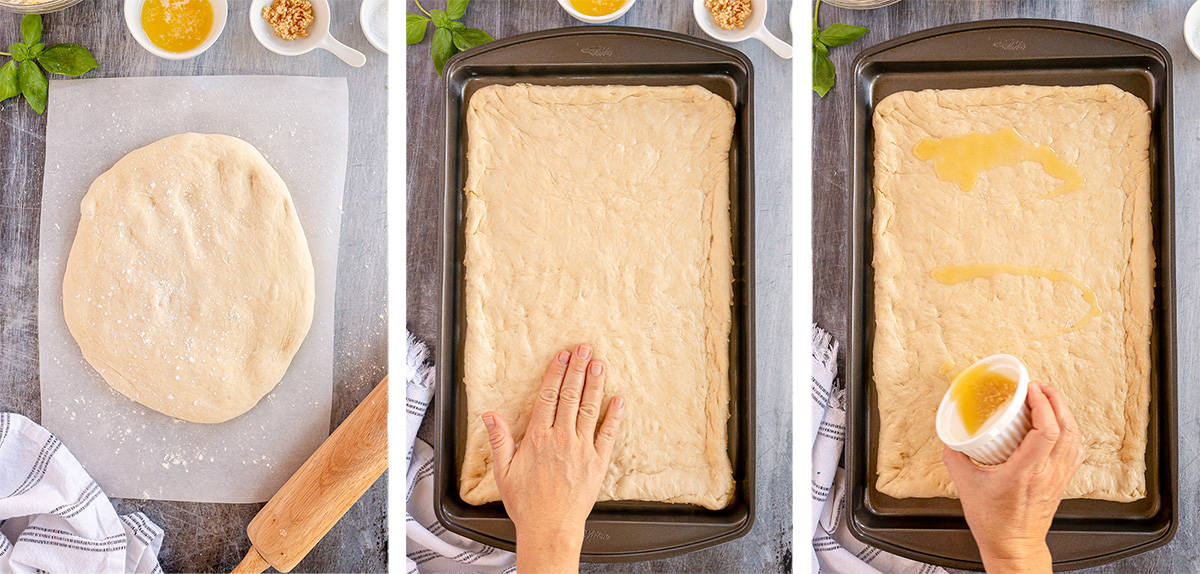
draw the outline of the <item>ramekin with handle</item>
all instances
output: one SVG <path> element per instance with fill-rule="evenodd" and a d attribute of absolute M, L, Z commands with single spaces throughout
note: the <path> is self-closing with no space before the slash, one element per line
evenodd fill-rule
<path fill-rule="evenodd" d="M 751 11 L 742 28 L 733 30 L 726 30 L 717 25 L 705 4 L 704 0 L 693 0 L 693 13 L 697 22 L 705 33 L 717 40 L 729 43 L 737 43 L 752 38 L 759 40 L 780 57 L 789 60 L 792 56 L 792 46 L 773 35 L 765 26 L 765 21 L 769 0 L 751 0 Z"/>
<path fill-rule="evenodd" d="M 271 0 L 251 0 L 249 14 L 251 30 L 258 41 L 271 52 L 286 56 L 298 56 L 319 48 L 329 52 L 347 64 L 357 68 L 365 65 L 366 59 L 364 54 L 340 42 L 330 34 L 331 14 L 331 5 L 329 0 L 310 0 L 314 14 L 314 20 L 307 30 L 308 36 L 291 40 L 284 40 L 274 34 L 271 25 L 262 16 L 263 7 L 271 4 Z"/>

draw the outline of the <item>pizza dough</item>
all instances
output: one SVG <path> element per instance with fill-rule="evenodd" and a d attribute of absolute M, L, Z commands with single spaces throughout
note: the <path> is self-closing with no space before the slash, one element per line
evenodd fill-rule
<path fill-rule="evenodd" d="M 616 393 L 624 397 L 628 406 L 599 500 L 633 500 L 690 503 L 718 510 L 730 502 L 734 485 L 727 447 L 732 268 L 729 204 L 729 156 L 734 118 L 731 104 L 699 86 L 512 86 L 483 87 L 472 96 L 467 114 L 468 166 L 465 190 L 465 278 L 463 292 L 466 321 L 463 374 L 466 391 L 468 435 L 460 482 L 461 497 L 471 505 L 499 500 L 482 413 L 494 409 L 508 420 L 518 442 L 523 435 L 540 377 L 556 352 L 587 341 L 608 367 L 605 404 Z"/>
<path fill-rule="evenodd" d="M 253 146 L 232 136 L 191 134 L 171 136 L 129 153 L 93 182 L 81 204 L 81 219 L 62 282 L 66 323 L 86 359 L 116 391 L 155 410 L 183 420 L 206 423 L 224 422 L 249 410 L 279 382 L 311 326 L 314 302 L 314 273 L 310 253 L 290 195 L 283 181 Z"/>
<path fill-rule="evenodd" d="M 1075 87 L 1014 86 L 896 93 L 879 102 L 874 115 L 874 300 L 873 381 L 879 402 L 878 491 L 896 498 L 954 496 L 934 428 L 935 412 L 951 378 L 975 360 L 1004 351 L 1020 358 L 1034 377 L 1063 391 L 1081 428 L 1086 458 L 1067 490 L 1067 497 L 1130 501 L 1145 497 L 1145 482 L 1154 260 L 1150 206 L 1149 113 L 1144 101 L 1111 85 Z M 1064 182 L 1031 160 L 1002 165 L 980 172 L 969 192 L 935 174 L 935 162 L 918 159 L 913 150 L 921 141 L 999 132 L 1013 129 L 1029 144 L 1048 148 L 1083 178 L 1077 189 L 1061 194 Z M 939 281 L 949 267 L 984 269 L 979 276 L 955 283 Z"/>

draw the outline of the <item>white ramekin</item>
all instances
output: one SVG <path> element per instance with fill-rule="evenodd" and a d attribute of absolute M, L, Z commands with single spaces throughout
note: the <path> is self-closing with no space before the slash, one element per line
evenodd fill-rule
<path fill-rule="evenodd" d="M 1032 427 L 1029 410 L 1026 400 L 1030 378 L 1026 368 L 1016 357 L 1004 353 L 986 357 L 972 364 L 954 379 L 942 399 L 936 415 L 936 429 L 939 439 L 950 448 L 963 453 L 982 464 L 999 464 L 1004 462 L 1017 448 L 1024 437 Z M 959 414 L 956 401 L 952 397 L 951 391 L 964 374 L 976 369 L 987 369 L 1017 381 L 1017 387 L 1013 395 L 1000 413 L 992 417 L 973 436 L 967 432 Z"/>
<path fill-rule="evenodd" d="M 602 16 L 592 16 L 581 13 L 572 6 L 570 0 L 558 0 L 558 2 L 563 9 L 574 18 L 582 22 L 592 24 L 599 24 L 613 21 L 624 15 L 632 6 L 637 0 L 626 0 L 622 7 L 612 13 Z"/>
<path fill-rule="evenodd" d="M 173 52 L 160 48 L 151 41 L 141 25 L 141 12 L 145 0 L 125 0 L 124 7 L 124 15 L 127 28 L 138 44 L 152 54 L 161 58 L 171 60 L 181 60 L 193 58 L 203 53 L 213 45 L 222 33 L 226 24 L 228 12 L 228 0 L 209 0 L 213 10 L 213 18 L 212 27 L 207 38 L 198 46 L 191 50 L 183 52 Z"/>
<path fill-rule="evenodd" d="M 364 34 L 370 44 L 384 54 L 388 54 L 388 39 L 386 35 L 380 36 L 375 33 L 371 25 L 372 20 L 377 19 L 382 19 L 385 31 L 388 25 L 388 18 L 386 14 L 381 14 L 380 6 L 385 9 L 388 8 L 388 0 L 363 0 L 360 9 L 360 24 Z"/>
<path fill-rule="evenodd" d="M 1196 1 L 1190 8 L 1186 14 L 1184 22 L 1184 37 L 1186 45 L 1193 56 L 1200 60 L 1200 1 Z"/>

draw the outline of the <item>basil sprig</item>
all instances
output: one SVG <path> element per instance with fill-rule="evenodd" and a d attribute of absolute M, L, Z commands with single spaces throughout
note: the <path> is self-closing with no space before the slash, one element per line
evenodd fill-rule
<path fill-rule="evenodd" d="M 445 9 L 435 9 L 426 11 L 417 0 L 416 6 L 421 10 L 422 14 L 406 13 L 406 43 L 411 45 L 420 43 L 424 39 L 430 22 L 437 28 L 433 34 L 431 54 L 437 73 L 441 75 L 445 62 L 456 53 L 495 40 L 486 32 L 477 28 L 469 28 L 458 20 L 462 18 L 467 9 L 469 0 L 449 0 Z"/>
<path fill-rule="evenodd" d="M 20 24 L 21 41 L 10 44 L 7 52 L 0 52 L 1 56 L 11 56 L 10 60 L 0 67 L 0 102 L 21 94 L 33 110 L 39 114 L 44 113 L 48 98 L 48 81 L 44 72 L 73 76 L 79 76 L 97 67 L 98 63 L 87 49 L 77 44 L 61 43 L 48 46 L 41 42 L 42 32 L 42 19 L 40 15 L 33 14 L 24 16 Z"/>
<path fill-rule="evenodd" d="M 824 97 L 834 86 L 836 79 L 836 70 L 829 56 L 829 48 L 849 44 L 857 40 L 870 30 L 865 27 L 835 23 L 823 29 L 819 26 L 817 18 L 821 0 L 817 0 L 814 10 L 813 29 L 813 89 L 819 96 Z"/>

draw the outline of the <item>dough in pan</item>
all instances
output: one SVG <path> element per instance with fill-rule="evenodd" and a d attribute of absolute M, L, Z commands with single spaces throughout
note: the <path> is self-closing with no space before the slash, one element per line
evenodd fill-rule
<path fill-rule="evenodd" d="M 729 504 L 734 488 L 727 444 L 732 269 L 729 204 L 729 156 L 734 118 L 731 104 L 699 86 L 545 86 L 521 85 L 484 87 L 471 96 L 467 114 L 467 178 L 465 190 L 464 372 L 468 434 L 460 481 L 461 497 L 471 505 L 499 500 L 482 413 L 492 409 L 505 416 L 520 441 L 540 378 L 556 351 L 587 341 L 608 367 L 605 401 L 618 392 L 629 405 L 599 499 L 692 503 L 716 510 Z"/>
<path fill-rule="evenodd" d="M 1021 357 L 1034 377 L 1063 391 L 1081 427 L 1086 459 L 1068 488 L 1067 497 L 1130 501 L 1144 497 L 1150 366 L 1149 360 L 1154 260 L 1150 204 L 1149 113 L 1144 101 L 1109 84 L 1077 87 L 1012 86 L 896 93 L 879 102 L 874 115 L 874 297 L 873 382 L 879 404 L 878 491 L 896 498 L 954 496 L 934 428 L 935 411 L 950 379 L 973 361 L 998 351 Z M 1030 160 L 981 171 L 970 192 L 934 173 L 934 162 L 918 159 L 912 150 L 921 140 L 1014 130 L 1029 143 L 1048 147 L 1083 176 L 1078 190 L 1052 195 L 1062 182 Z M 966 265 L 1008 265 L 1011 270 L 947 285 L 930 275 L 936 269 Z M 1088 300 L 1087 289 L 1094 293 L 1096 316 Z"/>

